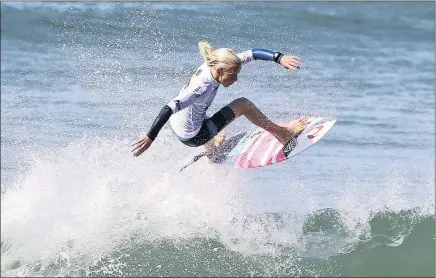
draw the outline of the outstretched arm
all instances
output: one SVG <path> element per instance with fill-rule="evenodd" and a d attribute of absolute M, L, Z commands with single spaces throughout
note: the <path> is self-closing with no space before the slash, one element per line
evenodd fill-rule
<path fill-rule="evenodd" d="M 193 103 L 196 96 L 202 93 L 203 88 L 201 86 L 192 91 L 185 91 L 181 93 L 175 98 L 162 108 L 159 114 L 154 121 L 147 135 L 143 137 L 133 145 L 131 145 L 136 147 L 131 151 L 134 152 L 134 156 L 139 156 L 150 147 L 152 143 L 155 139 L 162 128 L 170 118 L 172 114 L 177 112 L 189 106 Z"/>
<path fill-rule="evenodd" d="M 274 52 L 270 50 L 266 49 L 256 48 L 252 48 L 254 49 L 237 54 L 241 60 L 243 65 L 244 64 L 248 63 L 254 60 L 273 61 L 279 64 L 288 69 L 295 70 L 300 68 L 300 59 L 296 56 L 287 56 L 282 53 L 278 52 Z"/>
<path fill-rule="evenodd" d="M 134 152 L 134 156 L 138 156 L 140 155 L 149 148 L 154 140 L 157 136 L 159 132 L 168 120 L 173 113 L 173 110 L 167 105 L 165 105 L 153 123 L 152 126 L 146 136 L 143 137 L 138 141 L 132 145 L 132 146 L 136 147 L 131 151 Z"/>

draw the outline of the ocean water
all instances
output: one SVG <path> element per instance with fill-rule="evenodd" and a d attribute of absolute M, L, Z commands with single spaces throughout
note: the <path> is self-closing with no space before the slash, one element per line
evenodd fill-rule
<path fill-rule="evenodd" d="M 435 2 L 317 2 L 87 3 L 9 3 L 1 2 L 1 276 L 404 276 L 435 277 L 435 129 L 434 94 Z M 221 89 L 210 109 L 211 114 L 238 96 L 249 98 L 274 121 L 285 122 L 304 114 L 337 118 L 337 124 L 317 145 L 285 163 L 252 170 L 237 170 L 226 164 L 212 164 L 201 160 L 180 173 L 179 169 L 203 149 L 187 147 L 177 141 L 166 126 L 148 151 L 136 159 L 131 154 L 131 144 L 147 131 L 159 111 L 188 80 L 190 72 L 202 63 L 196 42 L 206 38 L 214 47 L 229 47 L 239 52 L 255 47 L 266 48 L 301 57 L 302 70 L 290 72 L 273 63 L 256 61 L 242 69 L 237 85 Z M 246 119 L 240 118 L 230 126 L 229 134 L 253 128 Z"/>

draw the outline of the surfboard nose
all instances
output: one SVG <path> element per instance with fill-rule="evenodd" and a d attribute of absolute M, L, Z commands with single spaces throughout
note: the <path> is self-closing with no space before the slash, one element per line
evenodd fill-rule
<path fill-rule="evenodd" d="M 307 127 L 303 130 L 302 134 L 308 133 L 314 126 L 322 120 L 325 118 L 319 117 L 310 117 L 309 119 L 309 123 Z"/>

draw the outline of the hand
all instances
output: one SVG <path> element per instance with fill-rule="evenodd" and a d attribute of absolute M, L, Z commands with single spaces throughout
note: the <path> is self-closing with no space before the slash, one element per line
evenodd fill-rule
<path fill-rule="evenodd" d="M 301 65 L 300 59 L 296 56 L 288 56 L 284 55 L 280 60 L 280 64 L 287 69 L 294 70 L 300 69 L 300 65 Z"/>
<path fill-rule="evenodd" d="M 148 137 L 149 136 L 144 136 L 137 142 L 132 145 L 133 146 L 137 145 L 136 146 L 132 151 L 136 157 L 140 155 L 150 147 L 153 141 L 153 140 Z"/>

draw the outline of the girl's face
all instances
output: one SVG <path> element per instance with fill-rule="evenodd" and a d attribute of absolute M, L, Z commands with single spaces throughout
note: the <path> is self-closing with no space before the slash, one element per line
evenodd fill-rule
<path fill-rule="evenodd" d="M 237 81 L 237 76 L 239 73 L 241 69 L 241 66 L 237 65 L 235 65 L 227 69 L 219 69 L 217 70 L 218 76 L 218 81 L 225 87 L 227 87 L 231 85 L 235 82 Z"/>

